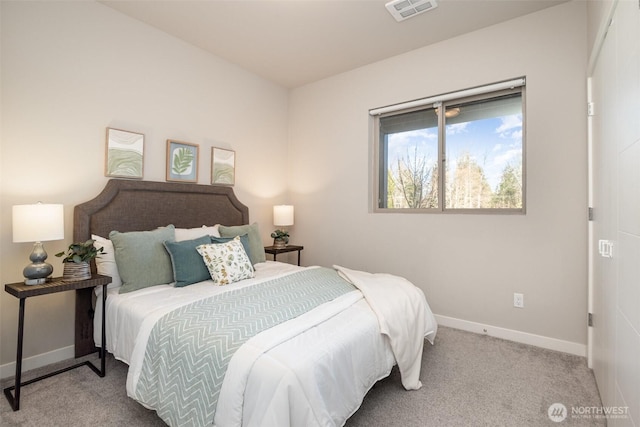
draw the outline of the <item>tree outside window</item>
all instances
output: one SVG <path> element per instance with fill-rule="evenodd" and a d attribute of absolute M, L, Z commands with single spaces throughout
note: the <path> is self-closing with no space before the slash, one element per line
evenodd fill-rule
<path fill-rule="evenodd" d="M 429 105 L 419 109 L 383 115 L 377 119 L 379 133 L 377 147 L 378 168 L 377 175 L 377 210 L 441 212 L 450 211 L 509 212 L 524 213 L 524 150 L 523 87 L 466 99 L 452 100 L 441 104 Z M 444 117 L 440 117 L 440 110 L 446 111 Z"/>

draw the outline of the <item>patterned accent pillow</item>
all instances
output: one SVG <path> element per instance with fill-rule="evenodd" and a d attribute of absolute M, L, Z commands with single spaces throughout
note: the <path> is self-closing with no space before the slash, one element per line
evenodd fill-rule
<path fill-rule="evenodd" d="M 236 237 L 227 243 L 213 244 L 206 244 L 195 247 L 201 255 L 214 283 L 218 285 L 225 285 L 245 279 L 254 277 L 254 270 L 250 260 L 241 242 L 240 237 Z"/>
<path fill-rule="evenodd" d="M 218 229 L 221 237 L 229 237 L 231 238 L 247 234 L 249 241 L 249 247 L 247 253 L 253 265 L 266 261 L 266 257 L 259 229 L 258 223 L 254 223 L 250 225 L 228 226 L 220 225 Z"/>

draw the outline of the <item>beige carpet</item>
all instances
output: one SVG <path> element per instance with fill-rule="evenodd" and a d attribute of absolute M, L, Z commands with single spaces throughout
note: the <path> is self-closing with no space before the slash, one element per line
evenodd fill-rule
<path fill-rule="evenodd" d="M 389 377 L 377 383 L 366 397 L 361 407 L 346 423 L 347 427 L 374 426 L 564 426 L 605 426 L 605 419 L 592 417 L 575 418 L 571 414 L 572 408 L 601 406 L 593 375 L 583 358 L 443 327 L 439 330 L 435 346 L 425 345 L 421 379 L 424 385 L 418 391 L 405 391 L 401 386 L 398 372 L 395 368 Z M 14 426 L 153 426 L 164 424 L 155 414 L 128 398 L 125 389 L 127 366 L 109 356 L 106 377 L 101 379 L 85 366 L 22 388 L 21 411 L 12 412 L 3 394 L 0 404 L 0 423 L 3 427 Z M 548 415 L 549 405 L 560 402 L 568 409 L 568 417 L 560 423 L 552 422 Z M 61 363 L 23 375 L 24 381 L 65 364 Z M 13 384 L 6 380 L 1 383 L 3 388 Z"/>

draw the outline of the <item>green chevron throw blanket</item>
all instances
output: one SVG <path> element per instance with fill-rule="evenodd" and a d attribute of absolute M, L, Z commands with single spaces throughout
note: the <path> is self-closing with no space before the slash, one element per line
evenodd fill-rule
<path fill-rule="evenodd" d="M 136 398 L 145 405 L 156 410 L 159 416 L 170 426 L 211 426 L 213 422 L 219 394 L 228 365 L 235 351 L 245 342 L 262 331 L 298 316 L 355 289 L 352 285 L 340 278 L 335 270 L 326 268 L 313 268 L 244 288 L 232 290 L 179 308 L 163 316 L 153 328 L 148 341 L 143 366 L 135 392 Z"/>

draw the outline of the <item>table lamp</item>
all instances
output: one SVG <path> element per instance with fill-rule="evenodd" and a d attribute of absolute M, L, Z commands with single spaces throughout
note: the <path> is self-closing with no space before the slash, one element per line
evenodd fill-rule
<path fill-rule="evenodd" d="M 279 227 L 284 227 L 294 225 L 294 206 L 290 205 L 277 205 L 273 207 L 274 226 Z M 272 237 L 274 237 L 274 246 L 282 248 L 288 244 L 289 238 L 289 233 L 283 228 L 279 228 L 272 233 Z"/>
<path fill-rule="evenodd" d="M 34 204 L 13 206 L 12 213 L 13 235 L 13 242 L 35 242 L 32 253 L 29 258 L 32 262 L 24 268 L 23 273 L 27 285 L 44 284 L 53 271 L 53 267 L 45 262 L 47 255 L 41 242 L 45 241 L 60 240 L 64 239 L 64 216 L 62 204 L 45 204 L 40 203 Z"/>

